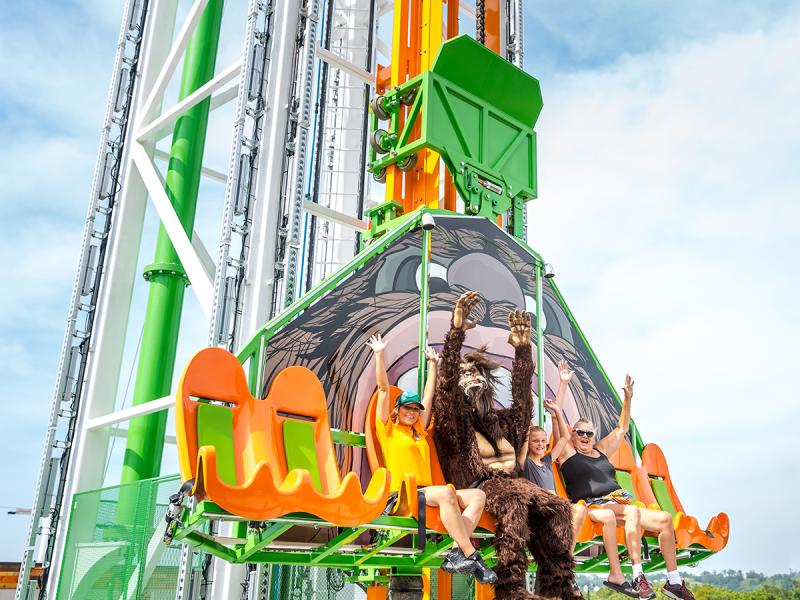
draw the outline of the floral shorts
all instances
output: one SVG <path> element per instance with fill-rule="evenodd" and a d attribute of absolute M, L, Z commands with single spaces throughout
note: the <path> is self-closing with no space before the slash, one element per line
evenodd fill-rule
<path fill-rule="evenodd" d="M 634 499 L 631 493 L 623 489 L 618 489 L 610 493 L 600 497 L 590 498 L 585 499 L 586 505 L 594 505 L 617 504 L 630 505 L 634 503 Z"/>

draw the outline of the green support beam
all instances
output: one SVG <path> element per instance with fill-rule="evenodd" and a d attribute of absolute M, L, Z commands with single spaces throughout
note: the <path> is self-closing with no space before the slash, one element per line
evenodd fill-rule
<path fill-rule="evenodd" d="M 537 356 L 536 360 L 537 380 L 537 423 L 539 427 L 544 427 L 544 407 L 545 385 L 544 360 L 544 347 L 542 322 L 543 308 L 543 264 L 541 260 L 536 260 L 535 265 L 536 287 L 536 313 L 535 318 L 536 346 Z"/>
<path fill-rule="evenodd" d="M 429 284 L 429 270 L 431 251 L 431 234 L 430 230 L 423 228 L 422 233 L 422 243 L 420 295 L 419 337 L 418 360 L 418 393 L 420 398 L 423 398 L 424 388 L 428 376 L 427 369 L 427 358 L 426 353 L 428 333 L 428 316 L 430 291 Z M 421 214 L 428 212 L 427 209 L 422 209 Z"/>
<path fill-rule="evenodd" d="M 170 395 L 185 287 L 188 282 L 182 265 L 165 229 L 162 225 L 159 230 L 154 261 L 145 270 L 144 275 L 149 283 L 149 292 L 133 399 L 134 406 Z M 186 233 L 191 237 L 194 224 L 210 104 L 210 99 L 206 99 L 187 111 L 176 121 L 167 171 L 165 189 Z M 213 78 L 223 10 L 223 0 L 210 0 L 187 46 L 179 94 L 181 101 Z M 158 476 L 160 472 L 167 414 L 163 411 L 133 419 L 130 423 L 121 480 L 125 483 Z"/>
<path fill-rule="evenodd" d="M 293 526 L 289 523 L 280 522 L 271 524 L 263 529 L 256 530 L 253 534 L 248 536 L 248 539 L 241 551 L 237 553 L 237 557 L 236 562 L 246 562 L 250 557 L 259 552 L 266 547 Z"/>

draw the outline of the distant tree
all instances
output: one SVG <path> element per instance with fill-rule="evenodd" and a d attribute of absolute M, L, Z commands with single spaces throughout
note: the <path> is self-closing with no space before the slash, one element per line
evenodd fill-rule
<path fill-rule="evenodd" d="M 800 600 L 800 573 L 791 571 L 787 574 L 781 574 L 767 576 L 754 571 L 745 572 L 729 569 L 723 571 L 705 572 L 698 574 L 683 573 L 697 600 Z M 584 592 L 584 596 L 597 600 L 621 600 L 622 596 L 602 586 L 603 576 L 581 574 L 576 577 L 576 581 Z M 649 574 L 648 578 L 657 590 L 664 584 L 664 574 Z"/>

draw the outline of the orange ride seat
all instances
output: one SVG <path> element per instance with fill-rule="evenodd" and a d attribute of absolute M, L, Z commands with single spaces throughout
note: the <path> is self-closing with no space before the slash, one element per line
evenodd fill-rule
<path fill-rule="evenodd" d="M 608 457 L 610 461 L 616 470 L 616 478 L 621 488 L 631 493 L 635 500 L 635 504 L 643 508 L 660 509 L 651 491 L 645 470 L 637 464 L 631 446 L 627 441 L 623 440 L 618 450 Z"/>
<path fill-rule="evenodd" d="M 642 455 L 642 466 L 648 476 L 648 486 L 661 509 L 670 513 L 673 517 L 679 547 L 688 547 L 694 545 L 699 545 L 713 551 L 720 551 L 727 545 L 730 526 L 728 514 L 721 512 L 712 518 L 706 528 L 702 529 L 695 517 L 687 515 L 679 499 L 670 475 L 666 459 L 660 447 L 655 444 L 647 444 L 643 450 Z"/>
<path fill-rule="evenodd" d="M 384 468 L 385 462 L 377 437 L 375 429 L 375 423 L 377 408 L 377 390 L 373 395 L 366 411 L 365 422 L 366 453 L 370 468 L 373 473 Z M 398 494 L 398 503 L 393 514 L 397 516 L 408 516 L 416 518 L 418 514 L 418 502 L 416 478 L 413 474 L 407 474 L 401 484 Z M 433 485 L 447 485 L 439 461 L 433 437 L 433 423 L 431 423 L 427 439 L 430 451 L 431 471 Z M 438 507 L 426 506 L 426 528 L 439 532 L 446 533 L 446 529 L 441 521 Z M 495 521 L 485 510 L 477 526 L 495 532 Z M 402 393 L 401 389 L 390 385 L 390 406 L 394 406 L 395 399 Z"/>
<path fill-rule="evenodd" d="M 578 543 L 587 542 L 592 540 L 599 536 L 602 536 L 602 525 L 598 523 L 594 523 L 587 516 L 581 529 L 579 530 L 575 541 Z M 555 460 L 551 464 L 554 475 L 557 495 L 571 502 L 565 488 L 559 466 Z M 582 500 L 578 504 L 586 504 Z"/>
<path fill-rule="evenodd" d="M 253 520 L 268 520 L 296 512 L 309 513 L 338 526 L 355 526 L 371 522 L 383 511 L 389 494 L 389 473 L 384 469 L 375 470 L 364 494 L 356 473 L 348 473 L 342 481 L 336 463 L 323 388 L 315 375 L 303 367 L 289 367 L 276 375 L 266 399 L 258 400 L 250 394 L 242 366 L 231 352 L 218 348 L 205 348 L 191 359 L 179 383 L 176 406 L 176 425 L 181 475 L 184 481 L 194 479 L 193 495 L 199 499 L 209 499 L 230 513 Z"/>

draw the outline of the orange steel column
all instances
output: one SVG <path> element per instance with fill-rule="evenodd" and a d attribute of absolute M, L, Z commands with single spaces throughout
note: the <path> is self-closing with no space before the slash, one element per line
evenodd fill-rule
<path fill-rule="evenodd" d="M 448 40 L 458 35 L 459 27 L 458 21 L 459 7 L 459 0 L 447 0 L 447 9 L 446 13 L 447 17 L 446 34 Z M 457 206 L 456 201 L 456 193 L 451 174 L 448 170 L 445 170 L 444 195 L 444 209 L 452 211 L 456 211 Z M 446 598 L 449 600 L 449 594 Z"/>
<path fill-rule="evenodd" d="M 480 584 L 476 582 L 475 587 L 475 600 L 494 600 L 495 596 L 494 591 L 494 586 L 486 584 Z"/>
<path fill-rule="evenodd" d="M 444 0 L 395 0 L 391 76 L 390 86 L 399 85 L 431 67 L 442 41 L 444 30 Z M 405 213 L 424 205 L 438 208 L 441 191 L 439 154 L 429 150 L 421 150 L 417 158 L 417 165 L 405 174 L 392 165 L 387 169 L 386 184 L 386 199 L 401 202 Z M 448 36 L 457 33 L 458 0 L 452 0 L 448 8 Z M 450 204 L 455 208 L 455 189 L 450 192 Z M 403 106 L 400 119 L 401 127 L 408 108 Z M 418 125 L 409 139 L 416 139 L 420 134 Z"/>
<path fill-rule="evenodd" d="M 443 0 L 412 0 L 409 52 L 416 59 L 411 62 L 410 78 L 431 67 L 442 41 L 443 31 Z M 424 149 L 419 152 L 417 165 L 405 177 L 405 187 L 403 201 L 404 211 L 408 212 L 424 205 L 435 208 L 439 206 L 440 184 L 440 160 L 438 154 L 428 149 Z M 411 139 L 418 137 L 420 133 L 417 125 Z"/>
<path fill-rule="evenodd" d="M 437 600 L 452 600 L 452 574 L 439 570 L 437 574 Z"/>
<path fill-rule="evenodd" d="M 407 80 L 410 66 L 409 61 L 408 44 L 410 5 L 414 0 L 395 0 L 393 20 L 392 53 L 390 88 L 399 85 Z M 385 194 L 386 199 L 402 203 L 403 191 L 403 174 L 392 164 L 387 169 L 386 177 Z M 404 122 L 404 111 L 401 107 L 399 122 L 401 129 Z"/>
<path fill-rule="evenodd" d="M 387 600 L 387 588 L 376 585 L 374 585 L 367 588 L 367 600 Z"/>
<path fill-rule="evenodd" d="M 422 580 L 423 587 L 422 591 L 423 593 L 422 600 L 431 600 L 431 568 L 427 568 L 423 569 Z"/>
<path fill-rule="evenodd" d="M 485 46 L 500 55 L 501 49 L 501 15 L 500 0 L 484 0 L 485 4 Z M 496 219 L 497 225 L 502 228 L 503 224 L 503 217 L 499 214 Z"/>
<path fill-rule="evenodd" d="M 485 19 L 486 47 L 499 54 L 501 50 L 501 15 L 500 0 L 485 0 Z"/>

